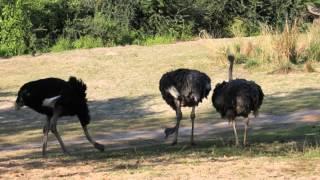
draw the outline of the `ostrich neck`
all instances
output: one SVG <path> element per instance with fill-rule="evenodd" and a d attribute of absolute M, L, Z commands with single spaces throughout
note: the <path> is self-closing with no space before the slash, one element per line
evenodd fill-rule
<path fill-rule="evenodd" d="M 230 82 L 233 78 L 232 76 L 233 68 L 233 62 L 230 62 L 229 71 L 229 80 Z"/>

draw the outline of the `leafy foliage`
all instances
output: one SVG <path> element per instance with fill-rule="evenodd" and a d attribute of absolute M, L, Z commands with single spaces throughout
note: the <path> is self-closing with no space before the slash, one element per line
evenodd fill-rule
<path fill-rule="evenodd" d="M 59 38 L 55 45 L 50 49 L 54 52 L 59 52 L 67 50 L 73 49 L 73 46 L 71 40 L 67 38 Z"/>
<path fill-rule="evenodd" d="M 22 0 L 18 0 L 14 3 L 9 3 L 3 7 L 1 12 L 0 27 L 0 38 L 1 42 L 0 47 L 0 55 L 9 56 L 26 53 L 27 49 L 27 44 L 29 41 L 31 24 L 30 20 L 27 15 L 24 11 L 24 6 Z"/>
<path fill-rule="evenodd" d="M 95 38 L 91 36 L 83 36 L 81 37 L 79 38 L 81 39 L 76 40 L 73 44 L 74 47 L 78 49 L 83 48 L 92 48 L 99 47 L 103 46 L 103 43 L 101 38 Z"/>
<path fill-rule="evenodd" d="M 305 10 L 304 4 L 308 2 L 312 2 L 316 4 L 319 0 L 279 0 L 275 1 L 271 0 L 221 0 L 217 1 L 207 0 L 100 0 L 23 0 L 0 0 L 1 26 L 1 31 L 0 38 L 2 43 L 0 53 L 7 55 L 13 55 L 30 52 L 35 50 L 40 51 L 46 51 L 56 44 L 61 45 L 61 37 L 69 39 L 72 42 L 77 41 L 83 37 L 101 38 L 102 42 L 98 46 L 109 46 L 131 44 L 141 44 L 148 41 L 156 41 L 161 42 L 160 38 L 181 40 L 190 39 L 190 37 L 196 36 L 201 32 L 207 32 L 212 37 L 228 37 L 236 35 L 247 36 L 256 35 L 260 33 L 260 24 L 266 24 L 276 29 L 284 29 L 286 22 L 291 23 L 295 19 L 301 16 Z"/>

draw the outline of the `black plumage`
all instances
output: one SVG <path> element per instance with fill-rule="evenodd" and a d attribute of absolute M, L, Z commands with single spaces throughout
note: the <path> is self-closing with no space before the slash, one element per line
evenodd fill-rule
<path fill-rule="evenodd" d="M 191 144 L 194 144 L 193 137 L 194 126 L 195 112 L 195 108 L 203 99 L 207 97 L 211 89 L 211 80 L 206 74 L 196 70 L 186 69 L 179 69 L 165 73 L 161 78 L 160 81 L 159 89 L 161 93 L 163 98 L 166 102 L 172 109 L 176 111 L 176 115 L 177 121 L 176 126 L 172 128 L 166 128 L 165 133 L 166 137 L 174 133 L 176 135 L 174 140 L 173 145 L 177 143 L 177 139 L 180 121 L 181 121 L 182 117 L 181 107 L 192 107 L 192 111 L 190 116 L 192 121 Z"/>
<path fill-rule="evenodd" d="M 236 129 L 236 125 L 235 118 L 241 116 L 246 118 L 245 126 L 244 139 L 243 143 L 245 146 L 246 142 L 247 130 L 249 123 L 249 115 L 252 111 L 255 116 L 257 116 L 260 107 L 263 101 L 264 95 L 262 90 L 260 86 L 253 81 L 249 81 L 244 79 L 232 79 L 232 74 L 234 59 L 234 55 L 229 55 L 228 59 L 230 63 L 229 72 L 229 82 L 224 81 L 221 83 L 217 84 L 214 90 L 212 98 L 212 103 L 216 110 L 220 113 L 221 117 L 229 120 L 229 122 L 232 122 L 237 146 L 239 143 Z"/>
<path fill-rule="evenodd" d="M 81 124 L 87 138 L 95 147 L 101 151 L 104 151 L 104 146 L 100 144 L 93 141 L 88 132 L 87 126 L 90 122 L 90 116 L 86 96 L 86 85 L 82 81 L 77 79 L 74 77 L 70 77 L 68 81 L 56 78 L 47 78 L 29 82 L 23 85 L 18 92 L 18 94 L 15 105 L 16 105 L 16 109 L 20 109 L 21 106 L 26 106 L 34 110 L 39 113 L 43 114 L 47 116 L 47 120 L 43 128 L 44 137 L 43 140 L 43 155 L 45 155 L 46 151 L 48 134 L 50 130 L 55 135 L 59 142 L 63 151 L 67 154 L 67 151 L 61 138 L 57 130 L 56 126 L 58 118 L 62 116 L 77 116 Z"/>

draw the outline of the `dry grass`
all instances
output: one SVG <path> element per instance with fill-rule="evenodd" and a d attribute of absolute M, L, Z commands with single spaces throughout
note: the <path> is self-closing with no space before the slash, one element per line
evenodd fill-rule
<path fill-rule="evenodd" d="M 182 153 L 182 155 L 168 154 L 148 157 L 137 155 L 133 158 L 126 155 L 115 157 L 105 157 L 101 160 L 94 158 L 79 158 L 51 157 L 47 159 L 43 159 L 36 157 L 22 157 L 18 155 L 34 152 L 16 151 L 15 154 L 8 155 L 8 158 L 13 158 L 7 163 L 1 160 L 0 165 L 1 178 L 6 179 L 78 179 L 173 179 L 222 179 L 235 179 L 233 178 L 245 179 L 315 179 L 319 178 L 317 173 L 320 169 L 320 158 L 312 158 L 291 156 L 290 158 L 282 157 L 255 157 L 227 156 L 215 157 L 212 152 L 205 154 L 200 154 L 196 151 L 187 153 Z"/>
<path fill-rule="evenodd" d="M 302 64 L 309 63 L 305 70 L 309 72 L 311 65 L 309 62 L 319 62 L 320 54 L 320 50 L 319 25 L 311 25 L 306 32 L 302 33 L 299 31 L 298 22 L 295 22 L 291 25 L 287 24 L 282 32 L 276 31 L 267 26 L 261 26 L 261 36 L 253 38 L 252 37 L 246 38 L 237 37 L 233 43 L 225 45 L 221 50 L 219 59 L 224 59 L 226 50 L 229 49 L 235 54 L 238 60 L 236 63 L 245 64 L 246 68 L 266 70 L 283 73 L 288 73 L 299 70 L 303 70 L 303 66 L 299 66 Z"/>
<path fill-rule="evenodd" d="M 107 143 L 107 148 L 117 145 L 115 134 L 128 131 L 159 130 L 174 124 L 174 112 L 162 101 L 158 88 L 158 81 L 164 72 L 181 67 L 197 69 L 206 73 L 212 78 L 212 86 L 221 81 L 227 79 L 227 71 L 225 59 L 221 58 L 222 50 L 240 39 L 219 39 L 213 40 L 208 39 L 190 42 L 146 47 L 135 46 L 91 49 L 87 50 L 76 50 L 60 53 L 45 54 L 37 57 L 23 56 L 0 60 L 0 118 L 0 147 L 15 147 L 20 144 L 30 148 L 23 150 L 2 151 L 0 157 L 0 178 L 10 179 L 15 178 L 31 179 L 38 178 L 47 179 L 67 178 L 130 179 L 181 179 L 234 178 L 312 178 L 312 170 L 319 170 L 319 156 L 312 161 L 299 150 L 297 154 L 289 155 L 287 151 L 280 157 L 272 157 L 272 153 L 261 154 L 264 148 L 255 147 L 247 149 L 235 149 L 227 145 L 226 150 L 223 145 L 214 146 L 222 142 L 216 140 L 216 135 L 206 137 L 209 141 L 199 145 L 196 149 L 185 147 L 185 143 L 175 148 L 169 147 L 165 144 L 149 148 L 140 148 L 136 150 L 110 151 L 100 154 L 83 144 L 71 143 L 81 139 L 82 133 L 78 122 L 74 118 L 65 118 L 58 123 L 63 139 L 68 141 L 67 146 L 72 149 L 75 155 L 70 157 L 61 156 L 59 148 L 56 144 L 49 144 L 50 157 L 46 159 L 40 159 L 39 147 L 34 148 L 32 143 L 40 143 L 42 134 L 41 130 L 43 117 L 27 109 L 17 112 L 13 111 L 12 106 L 17 90 L 23 83 L 36 79 L 52 76 L 67 79 L 70 74 L 81 78 L 88 84 L 88 95 L 92 118 L 90 128 L 94 136 L 111 139 Z M 261 110 L 261 114 L 281 115 L 305 109 L 311 109 L 320 108 L 319 101 L 320 91 L 320 73 L 293 72 L 287 75 L 277 74 L 268 74 L 271 69 L 266 69 L 255 71 L 244 69 L 242 65 L 236 64 L 234 76 L 253 80 L 261 85 L 266 95 L 265 102 Z M 196 127 L 206 123 L 213 124 L 221 121 L 213 109 L 210 98 L 202 103 L 197 110 L 197 120 Z M 265 42 L 259 39 L 241 38 L 242 42 L 252 43 L 242 52 L 250 54 L 256 42 Z M 284 135 L 285 139 L 294 138 L 301 139 L 305 130 L 296 136 Z M 230 131 L 220 136 L 226 138 L 233 138 Z M 183 121 L 181 126 L 190 127 L 190 121 Z M 253 139 L 258 143 L 262 135 L 256 134 Z M 186 108 L 183 112 L 187 120 L 190 109 Z M 319 64 L 314 62 L 313 67 L 319 72 Z M 272 136 L 271 142 L 276 140 L 278 136 Z M 278 145 L 272 146 L 274 151 Z M 54 138 L 50 137 L 51 143 Z"/>

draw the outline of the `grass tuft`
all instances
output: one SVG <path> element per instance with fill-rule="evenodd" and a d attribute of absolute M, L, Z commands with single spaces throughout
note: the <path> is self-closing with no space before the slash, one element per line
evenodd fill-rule
<path fill-rule="evenodd" d="M 260 67 L 266 69 L 272 69 L 277 72 L 286 73 L 292 72 L 294 68 L 299 68 L 299 65 L 309 61 L 313 62 L 314 61 L 319 62 L 320 56 L 320 27 L 315 25 L 309 27 L 309 30 L 305 33 L 300 33 L 297 20 L 292 24 L 287 24 L 282 32 L 277 31 L 272 29 L 268 26 L 261 26 L 262 35 L 255 38 L 242 38 L 238 37 L 236 42 L 224 48 L 224 50 L 230 49 L 236 55 L 236 63 L 241 64 L 245 64 L 246 68 L 256 68 Z M 220 55 L 225 56 L 226 52 L 225 52 Z M 313 72 L 312 68 L 307 71 Z M 306 65 L 310 68 L 310 63 Z M 221 57 L 221 59 L 225 59 L 225 57 Z"/>
<path fill-rule="evenodd" d="M 98 47 L 103 47 L 103 42 L 101 38 L 97 38 L 90 36 L 81 36 L 83 37 L 79 37 L 81 38 L 73 42 L 73 44 L 74 48 L 79 49 L 86 49 Z"/>
<path fill-rule="evenodd" d="M 71 40 L 67 38 L 59 38 L 56 43 L 51 49 L 52 52 L 59 52 L 68 50 L 73 49 L 73 46 Z"/>
<path fill-rule="evenodd" d="M 163 44 L 168 44 L 176 42 L 177 38 L 171 35 L 156 35 L 153 37 L 147 37 L 144 41 L 143 40 L 141 44 L 147 46 Z"/>

